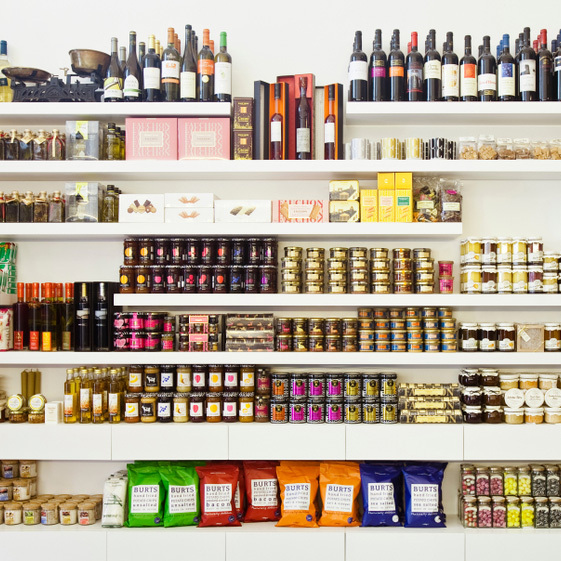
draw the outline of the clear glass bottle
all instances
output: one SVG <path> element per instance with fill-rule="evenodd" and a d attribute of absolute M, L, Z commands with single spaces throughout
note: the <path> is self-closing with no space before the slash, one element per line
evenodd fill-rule
<path fill-rule="evenodd" d="M 106 137 L 106 160 L 120 160 L 121 149 L 121 145 L 119 137 L 117 133 L 115 123 L 108 123 L 108 127 Z"/>
<path fill-rule="evenodd" d="M 118 199 L 115 192 L 115 187 L 112 185 L 108 185 L 103 201 L 102 214 L 102 222 L 107 223 L 113 223 L 118 222 L 118 212 L 117 205 Z"/>
<path fill-rule="evenodd" d="M 27 191 L 24 198 L 20 200 L 19 222 L 24 223 L 29 223 L 33 222 L 34 195 L 31 191 Z"/>
<path fill-rule="evenodd" d="M 47 160 L 55 160 L 57 161 L 65 159 L 65 146 L 64 137 L 58 129 L 53 129 L 52 134 L 47 143 L 48 151 Z"/>
<path fill-rule="evenodd" d="M 48 216 L 49 204 L 47 199 L 47 195 L 46 191 L 41 191 L 38 196 L 35 200 L 33 207 L 33 222 L 38 223 L 44 223 L 48 222 Z"/>
<path fill-rule="evenodd" d="M 20 149 L 19 160 L 33 160 L 34 135 L 30 129 L 25 129 L 23 134 L 20 138 Z"/>
<path fill-rule="evenodd" d="M 20 144 L 18 135 L 17 130 L 13 129 L 10 132 L 9 137 L 5 141 L 5 160 L 11 161 L 20 159 Z"/>
<path fill-rule="evenodd" d="M 10 223 L 15 223 L 19 222 L 20 206 L 20 196 L 18 191 L 12 191 L 11 194 L 6 196 L 5 210 L 5 222 Z"/>
<path fill-rule="evenodd" d="M 48 223 L 61 223 L 65 221 L 65 206 L 60 191 L 54 191 L 48 203 Z"/>
<path fill-rule="evenodd" d="M 43 130 L 39 130 L 38 135 L 33 139 L 32 146 L 32 160 L 44 161 L 48 159 L 48 140 L 46 132 Z"/>

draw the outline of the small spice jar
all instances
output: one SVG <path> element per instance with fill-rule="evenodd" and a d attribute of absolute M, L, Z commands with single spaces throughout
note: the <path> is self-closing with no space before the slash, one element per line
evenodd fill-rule
<path fill-rule="evenodd" d="M 65 525 L 65 526 L 77 524 L 78 518 L 78 510 L 76 504 L 72 502 L 68 502 L 60 504 L 59 520 L 61 525 Z"/>
<path fill-rule="evenodd" d="M 254 422 L 255 418 L 254 413 L 254 392 L 240 394 L 239 399 L 239 422 Z"/>
<path fill-rule="evenodd" d="M 23 506 L 21 502 L 9 502 L 4 504 L 4 523 L 7 525 L 17 525 L 22 524 L 23 520 L 23 513 L 22 508 Z"/>
<path fill-rule="evenodd" d="M 18 478 L 13 480 L 13 501 L 26 501 L 31 499 L 31 485 L 29 479 L 22 479 Z"/>
<path fill-rule="evenodd" d="M 95 524 L 96 520 L 96 503 L 91 501 L 87 501 L 78 505 L 78 523 L 82 526 L 86 526 Z"/>

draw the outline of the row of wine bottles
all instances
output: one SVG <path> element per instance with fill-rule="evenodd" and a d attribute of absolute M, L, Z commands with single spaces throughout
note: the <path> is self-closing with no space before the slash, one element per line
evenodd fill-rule
<path fill-rule="evenodd" d="M 472 54 L 472 39 L 470 35 L 465 35 L 464 56 L 460 59 L 454 51 L 453 33 L 448 31 L 443 47 L 442 55 L 437 51 L 435 30 L 430 30 L 425 42 L 425 57 L 418 51 L 418 33 L 412 32 L 406 57 L 400 49 L 400 30 L 393 30 L 389 55 L 382 48 L 382 30 L 376 30 L 370 61 L 362 50 L 362 31 L 356 31 L 348 72 L 349 88 L 348 101 L 536 101 L 561 101 L 561 31 L 548 50 L 547 30 L 541 29 L 539 42 L 530 40 L 530 28 L 526 27 L 516 40 L 514 55 L 510 51 L 510 36 L 505 34 L 496 49 L 497 56 L 492 55 L 490 36 L 484 36 L 477 60 Z"/>
<path fill-rule="evenodd" d="M 137 102 L 141 101 L 154 102 L 164 101 L 207 102 L 213 101 L 232 102 L 232 59 L 227 50 L 227 33 L 220 32 L 220 50 L 214 55 L 211 45 L 209 29 L 204 29 L 202 49 L 198 51 L 197 43 L 198 39 L 191 25 L 185 25 L 185 47 L 183 57 L 178 50 L 179 44 L 174 28 L 168 28 L 168 45 L 160 54 L 156 48 L 155 35 L 149 35 L 147 52 L 141 49 L 138 57 L 136 50 L 136 32 L 129 32 L 129 55 L 123 65 L 119 60 L 117 38 L 111 38 L 111 61 L 104 80 L 104 102 L 118 102 L 122 101 Z"/>

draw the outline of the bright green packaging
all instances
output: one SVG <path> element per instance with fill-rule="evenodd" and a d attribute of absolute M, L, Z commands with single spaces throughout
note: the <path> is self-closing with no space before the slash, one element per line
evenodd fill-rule
<path fill-rule="evenodd" d="M 128 475 L 129 509 L 127 523 L 126 525 L 130 527 L 140 527 L 163 526 L 163 513 L 165 494 L 161 476 L 157 467 L 146 465 L 128 465 Z"/>
<path fill-rule="evenodd" d="M 161 467 L 160 472 L 163 484 L 167 492 L 165 504 L 164 526 L 168 527 L 197 525 L 200 519 L 199 478 L 194 467 L 185 467 L 171 466 L 169 467 Z"/>

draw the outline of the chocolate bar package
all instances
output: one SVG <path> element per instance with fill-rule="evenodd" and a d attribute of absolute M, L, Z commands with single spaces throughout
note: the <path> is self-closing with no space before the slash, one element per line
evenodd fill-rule
<path fill-rule="evenodd" d="M 398 397 L 402 398 L 425 397 L 459 397 L 461 394 L 459 384 L 425 384 L 403 383 L 398 385 Z"/>
<path fill-rule="evenodd" d="M 252 131 L 253 127 L 254 100 L 250 97 L 238 97 L 234 98 L 233 107 L 233 117 L 234 115 L 233 128 L 234 131 Z"/>
<path fill-rule="evenodd" d="M 274 318 L 273 314 L 228 314 L 226 318 L 226 327 L 227 331 L 274 331 Z"/>
<path fill-rule="evenodd" d="M 402 410 L 457 410 L 461 409 L 460 399 L 456 397 L 431 398 L 419 397 L 414 399 L 402 398 L 399 399 L 399 409 Z"/>
<path fill-rule="evenodd" d="M 420 410 L 402 410 L 399 414 L 399 419 L 400 423 L 405 424 L 454 424 L 462 422 L 462 414 L 461 410 L 450 410 L 438 409 L 432 410 L 422 409 Z"/>

